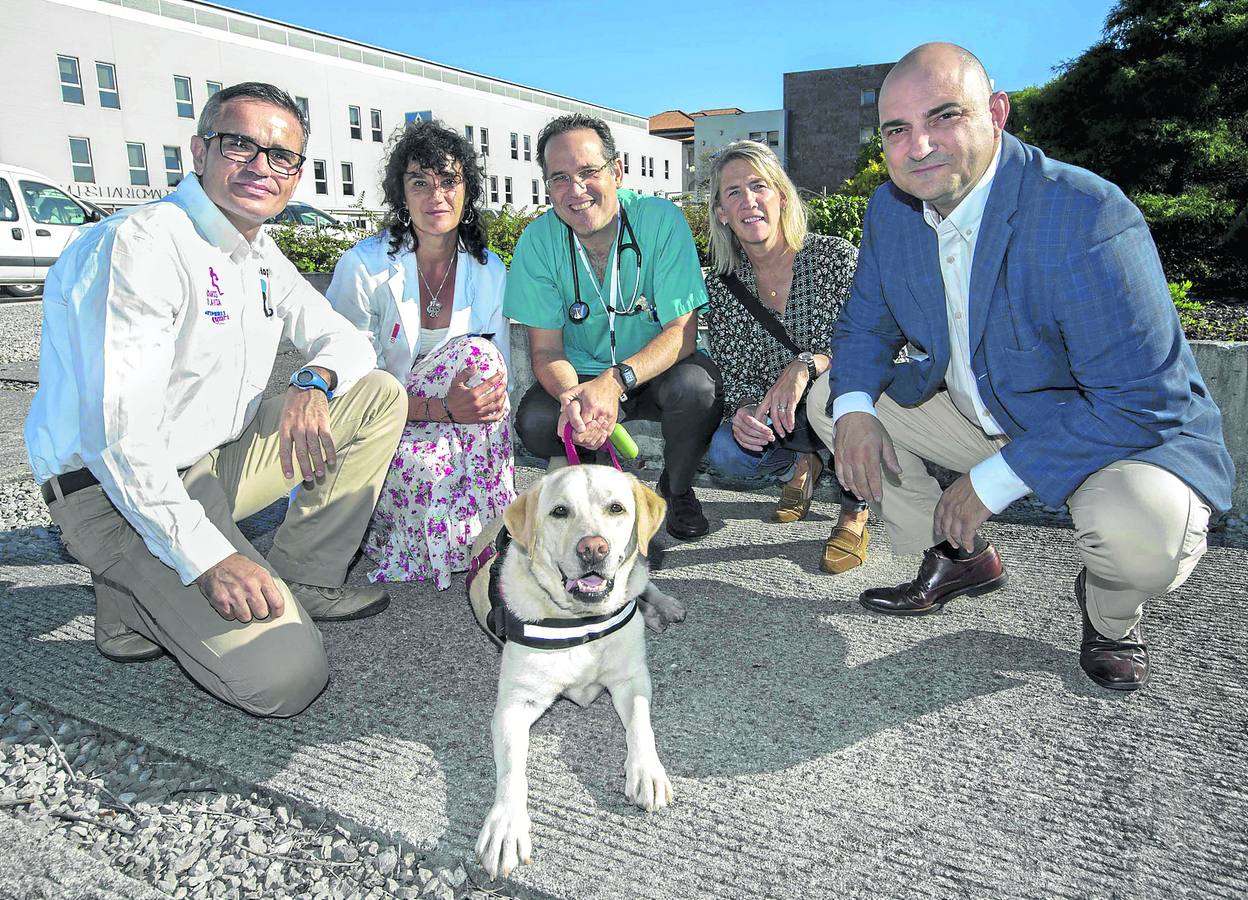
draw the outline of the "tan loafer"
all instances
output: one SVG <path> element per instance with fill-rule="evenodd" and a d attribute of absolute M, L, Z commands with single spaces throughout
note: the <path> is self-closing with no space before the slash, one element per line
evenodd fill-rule
<path fill-rule="evenodd" d="M 787 484 L 783 486 L 782 493 L 773 514 L 773 522 L 790 523 L 803 519 L 808 513 L 813 496 L 814 488 L 824 469 L 822 461 L 818 454 L 808 454 L 813 457 L 803 488 L 795 488 Z"/>
<path fill-rule="evenodd" d="M 351 587 L 329 588 L 287 581 L 287 585 L 295 598 L 313 620 L 333 622 L 360 619 L 380 613 L 389 605 L 390 599 L 386 588 L 381 585 L 369 585 L 361 587 Z"/>
<path fill-rule="evenodd" d="M 869 542 L 869 530 L 864 526 L 861 535 L 856 534 L 850 529 L 843 526 L 835 527 L 824 546 L 820 567 L 823 571 L 833 574 L 841 574 L 863 564 L 868 556 L 867 549 Z"/>

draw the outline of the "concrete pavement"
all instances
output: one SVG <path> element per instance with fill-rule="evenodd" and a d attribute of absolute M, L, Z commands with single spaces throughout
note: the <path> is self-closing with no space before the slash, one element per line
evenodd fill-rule
<path fill-rule="evenodd" d="M 1240 536 L 1213 546 L 1187 586 L 1150 605 L 1145 628 L 1153 650 L 1154 676 L 1147 690 L 1124 696 L 1097 689 L 1078 669 L 1072 533 L 1057 520 L 1019 510 L 986 526 L 1012 574 L 1010 586 L 988 597 L 953 602 L 941 615 L 903 621 L 872 616 L 855 601 L 863 587 L 909 580 L 917 560 L 893 557 L 876 522 L 868 565 L 837 578 L 819 573 L 816 561 L 836 510 L 826 481 L 808 520 L 784 527 L 766 521 L 776 495 L 700 488 L 713 533 L 692 545 L 663 539 L 657 582 L 689 605 L 689 620 L 649 642 L 657 745 L 675 785 L 675 805 L 649 816 L 623 800 L 623 730 L 605 698 L 585 711 L 561 701 L 533 729 L 529 774 L 535 858 L 499 888 L 508 894 L 575 898 L 976 897 L 1239 897 L 1248 894 L 1248 689 L 1242 676 L 1248 547 Z M 378 618 L 323 627 L 333 673 L 327 693 L 294 721 L 261 721 L 224 707 L 190 685 L 169 659 L 125 667 L 98 657 L 91 640 L 93 604 L 88 577 L 42 528 L 8 533 L 0 569 L 0 684 L 7 690 L 184 756 L 293 800 L 333 811 L 363 828 L 401 838 L 453 863 L 469 855 L 494 791 L 489 729 L 499 657 L 472 620 L 459 576 L 445 593 L 421 584 L 396 586 L 392 607 Z M 30 395 L 0 391 L 1 478 L 25 477 L 17 429 Z M 244 530 L 265 549 L 281 516 L 277 505 L 245 522 Z M 8 868 L 33 876 L 43 862 L 5 840 Z M 522 485 L 539 474 L 522 468 Z"/>

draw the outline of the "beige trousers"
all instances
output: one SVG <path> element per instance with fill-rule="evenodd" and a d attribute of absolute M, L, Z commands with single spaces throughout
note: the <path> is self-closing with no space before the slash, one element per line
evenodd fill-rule
<path fill-rule="evenodd" d="M 214 450 L 183 473 L 182 480 L 190 496 L 202 504 L 209 519 L 241 553 L 272 571 L 286 600 L 283 616 L 245 624 L 221 618 L 195 584 L 183 585 L 177 573 L 151 554 L 142 540 L 97 484 L 63 497 L 53 481 L 57 498 L 48 508 L 70 552 L 91 571 L 95 587 L 97 641 L 135 631 L 170 652 L 197 683 L 218 698 L 257 716 L 291 716 L 305 709 L 327 684 L 328 667 L 319 631 L 287 589 L 283 579 L 327 587 L 340 586 L 362 538 L 406 420 L 407 408 L 405 391 L 390 374 L 375 370 L 329 405 L 331 431 L 337 452 L 337 464 L 320 480 L 301 486 L 277 534 L 267 562 L 249 543 L 234 523 L 287 496 L 299 479 L 286 479 L 280 469 L 278 428 L 284 395 L 262 401 L 255 419 L 237 440 Z"/>
<path fill-rule="evenodd" d="M 1175 589 L 1184 583 L 1207 548 L 1206 533 L 1211 510 L 1197 493 L 1172 473 L 1147 463 L 1124 460 L 1110 464 L 1087 478 L 1068 499 L 1079 554 L 1087 570 L 1086 591 L 1089 616 L 1097 631 L 1109 638 L 1123 638 L 1139 620 L 1146 599 Z M 1008 437 L 990 436 L 958 411 L 944 390 L 916 408 L 901 407 L 885 394 L 876 405 L 877 415 L 891 437 L 903 473 L 899 477 L 885 472 L 882 503 L 871 505 L 886 527 L 895 553 L 919 553 L 944 539 L 934 531 L 934 511 L 943 491 L 926 469 L 924 460 L 963 474 L 1008 443 Z M 825 410 L 829 389 L 826 376 L 818 380 L 808 396 L 808 416 L 821 438 L 832 447 L 833 425 Z"/>

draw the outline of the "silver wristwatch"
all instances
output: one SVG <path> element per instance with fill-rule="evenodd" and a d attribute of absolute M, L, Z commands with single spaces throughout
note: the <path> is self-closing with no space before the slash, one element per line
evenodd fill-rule
<path fill-rule="evenodd" d="M 808 372 L 811 383 L 817 379 L 819 374 L 814 359 L 813 354 L 809 351 L 803 351 L 796 358 L 804 363 Z"/>

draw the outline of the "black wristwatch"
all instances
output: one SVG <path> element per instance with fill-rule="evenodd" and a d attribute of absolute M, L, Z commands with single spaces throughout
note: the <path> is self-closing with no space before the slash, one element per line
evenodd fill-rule
<path fill-rule="evenodd" d="M 809 374 L 809 378 L 812 383 L 817 379 L 819 375 L 814 359 L 813 355 L 810 351 L 806 351 L 799 354 L 796 358 L 804 363 Z"/>
<path fill-rule="evenodd" d="M 624 389 L 620 397 L 621 401 L 627 399 L 627 395 L 629 390 L 636 386 L 637 381 L 635 372 L 632 367 L 624 363 L 619 363 L 612 367 L 617 371 L 624 386 Z"/>

